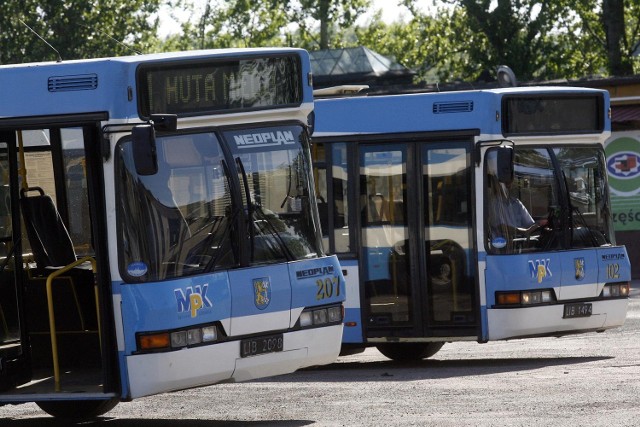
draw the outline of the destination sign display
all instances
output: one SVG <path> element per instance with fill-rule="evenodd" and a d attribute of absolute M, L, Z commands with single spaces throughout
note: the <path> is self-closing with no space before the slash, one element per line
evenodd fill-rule
<path fill-rule="evenodd" d="M 502 123 L 504 135 L 523 135 L 569 133 L 573 134 L 582 133 L 601 133 L 604 128 L 604 100 L 600 94 L 581 96 L 567 94 L 560 96 L 556 94 L 551 96 L 542 95 L 538 96 L 506 96 L 503 100 L 503 110 Z"/>
<path fill-rule="evenodd" d="M 303 97 L 300 58 L 294 55 L 253 57 L 221 61 L 207 59 L 141 65 L 137 71 L 138 103 L 139 116 L 146 119 L 152 114 L 175 114 L 181 117 L 229 112 L 288 107 L 300 105 Z"/>

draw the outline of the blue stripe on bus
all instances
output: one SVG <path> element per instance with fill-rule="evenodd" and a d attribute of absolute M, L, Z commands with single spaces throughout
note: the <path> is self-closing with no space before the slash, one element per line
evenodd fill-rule
<path fill-rule="evenodd" d="M 132 284 L 123 284 L 119 286 L 122 297 L 122 307 L 123 327 L 125 332 L 125 349 L 128 354 L 136 348 L 135 337 L 135 332 L 144 331 L 159 331 L 186 327 L 196 324 L 208 323 L 223 319 L 228 319 L 231 315 L 231 302 L 230 287 L 227 272 L 200 275 L 169 281 Z"/>
<path fill-rule="evenodd" d="M 362 320 L 361 308 L 345 308 L 345 314 L 344 323 L 346 324 L 351 323 L 356 325 L 354 326 L 345 326 L 343 330 L 343 336 L 342 343 L 363 343 L 364 341 L 363 337 Z"/>
<path fill-rule="evenodd" d="M 504 291 L 557 288 L 595 284 L 603 284 L 609 282 L 627 281 L 631 279 L 630 265 L 627 261 L 627 255 L 624 247 L 604 247 L 604 248 L 577 250 L 557 252 L 540 252 L 525 254 L 504 256 L 504 255 L 486 256 L 486 302 L 489 307 L 495 305 L 495 291 Z"/>

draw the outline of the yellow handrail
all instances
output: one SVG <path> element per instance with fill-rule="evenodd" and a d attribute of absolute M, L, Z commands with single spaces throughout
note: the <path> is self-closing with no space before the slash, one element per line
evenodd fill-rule
<path fill-rule="evenodd" d="M 81 264 L 88 261 L 91 262 L 93 273 L 97 273 L 97 267 L 96 260 L 92 257 L 88 256 L 78 260 L 55 271 L 47 277 L 46 286 L 48 309 L 50 331 L 54 374 L 55 392 L 60 391 L 60 375 L 56 332 L 52 288 L 53 279 Z M 101 344 L 101 338 L 100 315 L 98 289 L 97 283 L 94 283 L 94 289 L 96 308 L 96 312 L 98 324 L 98 331 L 100 346 Z"/>

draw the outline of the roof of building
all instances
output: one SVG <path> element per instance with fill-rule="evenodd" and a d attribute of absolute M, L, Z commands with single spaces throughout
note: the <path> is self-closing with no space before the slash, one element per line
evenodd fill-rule
<path fill-rule="evenodd" d="M 406 84 L 411 83 L 415 73 L 392 59 L 384 56 L 365 47 L 361 46 L 352 48 L 330 49 L 310 52 L 311 66 L 314 77 L 314 87 L 318 88 L 341 84 L 348 81 L 357 81 L 361 84 L 377 83 L 381 85 L 402 83 Z"/>

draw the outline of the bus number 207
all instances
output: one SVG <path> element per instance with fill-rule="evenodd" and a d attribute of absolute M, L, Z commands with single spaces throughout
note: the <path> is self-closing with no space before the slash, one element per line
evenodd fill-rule
<path fill-rule="evenodd" d="M 340 286 L 339 279 L 336 277 L 333 278 L 319 279 L 316 281 L 317 291 L 316 296 L 316 300 L 320 300 L 330 298 L 335 295 L 336 297 L 340 296 Z"/>

